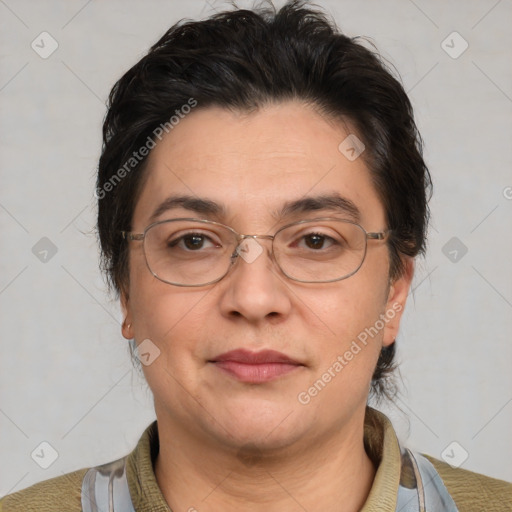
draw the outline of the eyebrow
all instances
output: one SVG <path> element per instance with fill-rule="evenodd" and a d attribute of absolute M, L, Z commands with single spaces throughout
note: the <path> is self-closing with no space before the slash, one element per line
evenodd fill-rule
<path fill-rule="evenodd" d="M 150 217 L 150 222 L 154 222 L 159 216 L 168 211 L 174 209 L 181 208 L 192 211 L 198 214 L 205 215 L 213 215 L 220 216 L 226 211 L 221 205 L 211 200 L 185 195 L 181 195 L 179 196 L 170 196 L 161 203 L 159 204 Z"/>
<path fill-rule="evenodd" d="M 271 212 L 272 216 L 277 219 L 285 218 L 292 215 L 324 210 L 342 213 L 347 216 L 356 223 L 360 221 L 361 215 L 360 211 L 355 204 L 350 200 L 337 194 L 327 194 L 329 195 L 309 196 L 297 200 L 286 202 L 281 209 Z M 220 217 L 226 213 L 226 209 L 220 204 L 212 200 L 185 195 L 167 197 L 163 202 L 159 204 L 150 217 L 150 223 L 154 222 L 159 217 L 170 210 L 180 208 L 192 211 L 199 215 L 214 216 Z"/>
<path fill-rule="evenodd" d="M 281 210 L 274 214 L 276 218 L 289 216 L 298 213 L 307 213 L 315 211 L 326 210 L 334 211 L 348 216 L 350 221 L 351 220 L 357 223 L 361 220 L 361 213 L 355 203 L 348 199 L 338 194 L 327 194 L 329 195 L 309 196 L 293 201 L 285 203 Z"/>

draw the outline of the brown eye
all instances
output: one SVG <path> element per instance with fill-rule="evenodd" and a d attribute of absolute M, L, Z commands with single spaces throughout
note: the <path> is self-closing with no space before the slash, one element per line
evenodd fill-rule
<path fill-rule="evenodd" d="M 213 247 L 220 247 L 220 244 L 216 243 L 208 236 L 204 234 L 200 233 L 190 233 L 179 236 L 168 242 L 168 247 L 172 249 L 176 248 L 188 251 L 198 251 L 202 249 L 207 249 Z"/>
<path fill-rule="evenodd" d="M 200 235 L 190 235 L 183 238 L 183 242 L 185 247 L 190 250 L 195 250 L 200 249 L 204 246 L 205 238 L 204 236 Z"/>
<path fill-rule="evenodd" d="M 312 234 L 304 237 L 304 241 L 307 247 L 311 249 L 317 249 L 315 250 L 322 249 L 323 247 L 327 237 L 317 234 Z"/>

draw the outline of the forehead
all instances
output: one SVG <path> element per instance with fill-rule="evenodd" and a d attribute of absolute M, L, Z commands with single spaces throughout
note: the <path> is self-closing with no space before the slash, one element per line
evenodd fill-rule
<path fill-rule="evenodd" d="M 347 123 L 329 121 L 310 107 L 297 102 L 288 102 L 268 106 L 252 113 L 240 113 L 217 107 L 201 108 L 197 107 L 158 142 L 149 155 L 145 171 L 147 175 L 135 209 L 133 225 L 141 228 L 145 226 L 157 207 L 170 196 L 183 195 L 213 201 L 221 206 L 225 221 L 238 217 L 251 222 L 265 223 L 288 203 L 307 197 L 331 196 L 335 194 L 354 203 L 361 212 L 361 222 L 383 223 L 383 208 L 372 183 L 369 171 L 362 157 L 353 159 L 353 153 L 346 153 L 346 138 L 353 135 Z"/>

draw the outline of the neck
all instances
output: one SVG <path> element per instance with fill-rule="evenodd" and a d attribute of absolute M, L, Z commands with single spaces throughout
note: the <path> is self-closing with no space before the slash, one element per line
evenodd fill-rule
<path fill-rule="evenodd" d="M 252 450 L 234 452 L 224 448 L 218 443 L 209 444 L 195 438 L 187 431 L 170 422 L 162 424 L 159 416 L 158 425 L 160 450 L 155 463 L 155 475 L 164 497 L 172 510 L 211 512 L 220 510 L 228 512 L 242 510 L 249 512 L 299 511 L 332 510 L 347 512 L 360 510 L 369 494 L 375 474 L 375 468 L 364 450 L 363 437 L 364 411 L 354 424 L 309 443 L 309 449 L 304 446 L 295 446 L 270 453 L 264 453 Z"/>

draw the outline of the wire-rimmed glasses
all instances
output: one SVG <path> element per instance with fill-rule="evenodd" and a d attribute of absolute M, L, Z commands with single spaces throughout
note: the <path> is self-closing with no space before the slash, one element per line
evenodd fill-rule
<path fill-rule="evenodd" d="M 292 280 L 304 283 L 328 283 L 345 279 L 356 273 L 362 265 L 366 255 L 368 240 L 383 241 L 388 238 L 390 230 L 379 232 L 366 232 L 362 226 L 349 220 L 326 217 L 299 221 L 280 227 L 274 235 L 244 235 L 223 224 L 209 220 L 192 218 L 178 218 L 155 222 L 146 227 L 143 233 L 121 232 L 124 239 L 135 241 L 142 241 L 147 267 L 154 276 L 165 283 L 177 286 L 197 287 L 213 284 L 225 277 L 240 256 L 247 262 L 253 262 L 264 249 L 256 240 L 269 239 L 272 244 L 271 256 L 283 274 Z"/>

